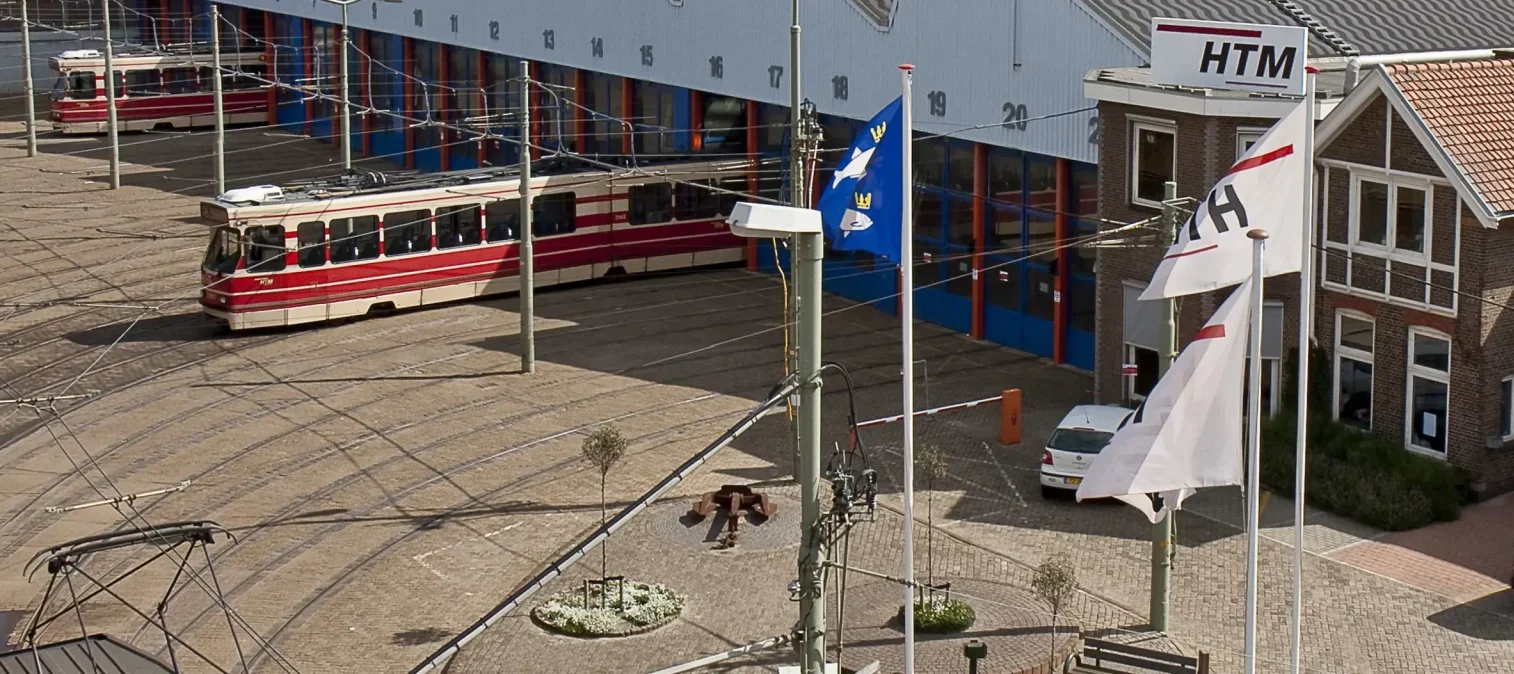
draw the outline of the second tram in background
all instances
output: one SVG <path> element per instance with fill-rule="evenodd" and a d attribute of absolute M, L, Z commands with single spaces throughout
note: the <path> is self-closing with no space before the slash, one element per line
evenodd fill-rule
<path fill-rule="evenodd" d="M 179 129 L 214 126 L 214 74 L 212 55 L 207 49 L 171 49 L 166 52 L 123 51 L 113 54 L 112 65 L 116 72 L 117 122 L 119 131 L 147 130 L 163 128 Z M 49 66 L 57 75 L 50 107 L 50 118 L 54 129 L 66 134 L 107 132 L 107 107 L 104 55 L 97 49 L 65 51 L 49 60 Z M 267 123 L 268 97 L 263 81 L 268 76 L 264 52 L 222 52 L 223 99 L 227 124 Z"/>
<path fill-rule="evenodd" d="M 234 330 L 315 322 L 517 291 L 521 225 L 518 175 L 514 168 L 411 175 L 363 173 L 284 186 L 269 185 L 235 189 L 201 204 L 201 217 L 214 227 L 201 270 L 203 311 Z M 533 175 L 533 253 L 535 286 L 540 287 L 622 273 L 630 274 L 685 269 L 743 260 L 742 240 L 731 234 L 723 219 L 742 197 L 705 188 L 746 191 L 748 163 L 703 161 L 658 166 L 654 175 L 616 176 L 604 171 Z"/>

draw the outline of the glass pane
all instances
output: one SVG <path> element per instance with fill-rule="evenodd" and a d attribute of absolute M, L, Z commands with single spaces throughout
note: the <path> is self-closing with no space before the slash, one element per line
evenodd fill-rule
<path fill-rule="evenodd" d="M 704 129 L 703 151 L 708 153 L 731 154 L 743 154 L 747 153 L 746 102 L 737 98 L 709 95 L 706 99 L 703 119 Z"/>
<path fill-rule="evenodd" d="M 1072 214 L 1094 218 L 1098 216 L 1099 209 L 1098 170 L 1096 165 L 1077 162 L 1072 162 L 1071 175 L 1071 192 L 1068 196 L 1068 204 L 1067 208 Z"/>
<path fill-rule="evenodd" d="M 952 190 L 970 195 L 973 191 L 973 173 L 974 153 L 973 146 L 967 143 L 953 142 L 949 150 L 949 185 Z"/>
<path fill-rule="evenodd" d="M 258 273 L 279 271 L 285 269 L 285 235 L 283 226 L 248 227 L 247 234 L 247 245 L 245 249 L 245 261 L 248 272 Z"/>
<path fill-rule="evenodd" d="M 1514 403 L 1514 380 L 1504 380 L 1501 385 L 1500 422 L 1499 426 L 1501 435 L 1506 437 L 1514 434 L 1514 427 L 1511 427 L 1511 420 L 1514 420 L 1514 410 L 1510 410 Z"/>
<path fill-rule="evenodd" d="M 974 241 L 974 227 L 972 219 L 973 208 L 971 199 L 961 198 L 953 198 L 948 200 L 947 224 L 947 242 L 971 249 Z"/>
<path fill-rule="evenodd" d="M 1373 323 L 1350 316 L 1342 315 L 1339 322 L 1340 328 L 1338 339 L 1340 346 L 1368 353 L 1373 353 Z"/>
<path fill-rule="evenodd" d="M 942 225 L 941 214 L 942 210 L 941 197 L 932 193 L 917 193 L 915 209 L 915 232 L 917 236 L 939 239 L 942 237 Z"/>
<path fill-rule="evenodd" d="M 988 169 L 989 175 L 989 197 L 996 200 L 1011 203 L 1021 203 L 1023 199 L 1023 155 L 1017 151 L 1000 148 L 994 148 L 989 151 Z"/>
<path fill-rule="evenodd" d="M 1448 341 L 1424 334 L 1414 333 L 1413 338 L 1413 361 L 1415 365 L 1445 372 L 1449 372 L 1449 354 L 1450 346 Z"/>
<path fill-rule="evenodd" d="M 487 203 L 485 210 L 487 233 L 487 241 L 491 243 L 505 241 L 511 241 L 519 239 L 519 228 L 521 207 L 518 198 Z"/>
<path fill-rule="evenodd" d="M 391 256 L 426 251 L 431 249 L 431 232 L 430 211 L 426 210 L 391 212 L 383 217 L 384 224 L 385 256 Z"/>
<path fill-rule="evenodd" d="M 988 276 L 985 285 L 985 299 L 989 304 L 999 308 L 1018 311 L 1021 307 L 1021 277 L 1022 269 L 1019 264 L 1005 264 L 1001 258 L 988 261 L 989 266 L 1000 265 L 987 271 Z"/>
<path fill-rule="evenodd" d="M 915 181 L 918 186 L 944 187 L 944 179 L 946 141 L 942 138 L 934 138 L 927 140 L 918 140 L 918 133 L 913 149 L 913 158 L 916 175 Z"/>
<path fill-rule="evenodd" d="M 1387 245 L 1388 189 L 1386 184 L 1363 180 L 1360 184 L 1360 202 L 1358 206 L 1358 237 L 1360 241 L 1382 245 Z"/>
<path fill-rule="evenodd" d="M 1056 242 L 1056 220 L 1054 214 L 1031 210 L 1029 214 L 1029 254 L 1037 256 L 1042 260 L 1051 260 L 1057 255 L 1054 250 Z"/>
<path fill-rule="evenodd" d="M 1060 451 L 1088 454 L 1098 454 L 1113 436 L 1111 432 L 1061 428 L 1054 431 L 1047 442 L 1047 447 Z"/>
<path fill-rule="evenodd" d="M 1343 422 L 1364 429 L 1371 429 L 1371 407 L 1372 365 L 1343 357 L 1338 360 L 1337 380 L 1338 402 L 1340 406 L 1337 417 Z"/>
<path fill-rule="evenodd" d="M 990 216 L 992 220 L 986 233 L 986 247 L 995 252 L 1017 254 L 1022 245 L 1022 235 L 1024 227 L 1023 213 L 1018 208 L 1004 207 L 997 207 L 992 209 Z"/>
<path fill-rule="evenodd" d="M 1054 159 L 1038 155 L 1029 155 L 1027 163 L 1028 168 L 1027 191 L 1027 203 L 1032 206 L 1053 211 L 1058 209 L 1056 177 L 1056 164 Z"/>
<path fill-rule="evenodd" d="M 1422 190 L 1404 187 L 1397 187 L 1397 195 L 1395 228 L 1395 248 L 1417 252 L 1423 252 L 1425 219 L 1425 202 L 1426 194 Z"/>
<path fill-rule="evenodd" d="M 299 223 L 297 230 L 298 256 L 299 267 L 318 267 L 323 265 L 326 260 L 325 228 L 323 223 L 318 221 Z"/>
<path fill-rule="evenodd" d="M 1157 202 L 1162 200 L 1165 190 L 1165 183 L 1174 179 L 1175 135 L 1169 132 L 1137 127 L 1136 152 L 1135 150 L 1137 175 L 1136 196 L 1141 199 Z"/>
<path fill-rule="evenodd" d="M 1413 377 L 1412 396 L 1409 422 L 1411 430 L 1410 440 L 1414 445 L 1440 452 L 1445 452 L 1447 397 L 1447 384 L 1418 377 Z"/>

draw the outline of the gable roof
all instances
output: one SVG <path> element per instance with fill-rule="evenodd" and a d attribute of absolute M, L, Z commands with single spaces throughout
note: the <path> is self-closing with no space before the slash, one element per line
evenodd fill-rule
<path fill-rule="evenodd" d="M 1514 59 L 1502 59 L 1441 63 L 1386 65 L 1384 72 L 1440 148 L 1495 215 L 1514 213 Z"/>
<path fill-rule="evenodd" d="M 1514 15 L 1503 4 L 1486 0 L 1435 0 L 1431 2 L 1406 2 L 1402 0 L 1080 0 L 1122 36 L 1149 52 L 1150 20 L 1155 17 L 1226 21 L 1311 27 L 1311 54 L 1344 56 L 1493 48 L 1514 43 Z"/>
<path fill-rule="evenodd" d="M 0 674 L 172 674 L 172 670 L 142 652 L 107 635 L 97 634 L 86 637 L 40 646 L 35 650 L 26 648 L 0 654 Z M 39 658 L 42 666 L 39 671 L 36 666 Z"/>

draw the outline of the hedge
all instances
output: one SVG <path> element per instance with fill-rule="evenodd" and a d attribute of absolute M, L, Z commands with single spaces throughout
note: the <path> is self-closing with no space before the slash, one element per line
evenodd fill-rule
<path fill-rule="evenodd" d="M 1316 506 L 1383 530 L 1400 531 L 1456 519 L 1467 500 L 1467 481 L 1464 475 L 1444 462 L 1406 450 L 1401 445 L 1331 420 L 1318 418 L 1309 424 L 1306 501 Z M 1263 427 L 1261 481 L 1269 488 L 1282 493 L 1294 492 L 1296 421 L 1291 412 L 1284 412 L 1267 421 Z"/>

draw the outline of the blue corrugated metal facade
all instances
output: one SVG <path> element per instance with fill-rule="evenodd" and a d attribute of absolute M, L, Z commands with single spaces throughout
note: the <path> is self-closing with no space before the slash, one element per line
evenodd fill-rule
<path fill-rule="evenodd" d="M 947 5 L 909 0 L 805 0 L 802 5 L 805 42 L 804 95 L 818 107 L 826 133 L 817 171 L 821 183 L 864 120 L 898 94 L 898 62 L 915 64 L 917 297 L 921 319 L 1086 369 L 1093 368 L 1093 251 L 1063 245 L 1097 229 L 1097 138 L 1093 104 L 1082 96 L 1081 76 L 1092 68 L 1140 63 L 1138 51 L 1076 0 L 958 0 Z M 533 138 L 540 144 L 586 154 L 628 154 L 653 162 L 659 154 L 703 153 L 763 159 L 749 189 L 773 197 L 786 195 L 789 3 L 645 0 L 438 0 L 398 3 L 368 1 L 349 8 L 354 48 L 349 84 L 355 104 L 383 111 L 354 118 L 354 149 L 411 168 L 432 171 L 514 163 L 512 145 L 424 123 L 425 119 L 456 125 L 515 108 L 518 96 L 508 84 L 526 59 L 535 79 L 552 85 L 533 103 Z M 340 11 L 329 3 L 235 0 L 222 11 L 240 41 L 264 49 L 279 83 L 332 92 L 339 85 Z M 831 254 L 826 268 L 828 290 L 894 312 L 898 269 L 856 254 Z M 335 134 L 336 105 L 322 97 L 276 88 L 271 122 L 321 138 Z M 182 30 L 173 18 L 208 15 L 206 0 L 137 0 L 145 35 Z M 776 252 L 765 246 L 749 251 L 753 267 L 772 270 Z M 208 37 L 209 23 L 195 20 L 193 38 Z M 488 129 L 506 138 L 516 133 L 511 125 Z"/>

